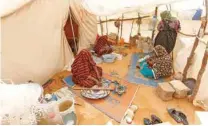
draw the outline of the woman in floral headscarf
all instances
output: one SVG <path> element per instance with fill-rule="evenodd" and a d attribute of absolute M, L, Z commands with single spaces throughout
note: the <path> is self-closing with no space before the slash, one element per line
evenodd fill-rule
<path fill-rule="evenodd" d="M 158 25 L 157 30 L 158 28 L 159 33 L 157 35 L 155 39 L 155 43 L 154 46 L 160 45 L 164 47 L 167 51 L 170 54 L 173 50 L 174 49 L 177 36 L 177 32 L 179 31 L 181 27 L 180 26 L 180 22 L 176 18 L 172 17 L 170 11 L 165 11 L 161 13 L 161 19 L 162 19 Z"/>
<path fill-rule="evenodd" d="M 91 53 L 88 50 L 84 49 L 79 52 L 79 53 L 75 58 L 75 59 L 71 67 L 72 69 L 72 79 L 75 84 L 85 87 L 87 87 L 89 88 L 94 86 L 95 85 L 101 86 L 102 68 L 98 67 L 94 61 L 93 61 Z"/>
<path fill-rule="evenodd" d="M 154 49 L 154 54 L 149 58 L 145 60 L 140 62 L 140 72 L 146 77 L 155 77 L 153 78 L 157 79 L 161 77 L 171 76 L 169 75 L 171 75 L 173 71 L 172 64 L 172 59 L 170 55 L 168 54 L 166 50 L 163 46 L 157 45 Z"/>

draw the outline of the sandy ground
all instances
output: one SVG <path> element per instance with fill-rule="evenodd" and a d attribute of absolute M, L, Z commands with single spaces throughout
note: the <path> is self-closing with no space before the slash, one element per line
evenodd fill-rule
<path fill-rule="evenodd" d="M 151 114 L 154 114 L 161 118 L 163 122 L 169 122 L 172 124 L 177 124 L 168 114 L 166 108 L 169 107 L 173 107 L 178 109 L 182 111 L 187 115 L 189 123 L 191 124 L 195 124 L 195 113 L 193 113 L 197 110 L 201 111 L 201 109 L 193 106 L 194 105 L 186 100 L 188 99 L 175 99 L 171 101 L 166 102 L 162 101 L 159 97 L 158 98 L 155 92 L 155 88 L 143 85 L 144 84 L 139 84 L 139 89 L 133 101 L 133 104 L 137 105 L 139 108 L 135 115 L 133 122 L 136 124 L 143 124 L 143 118 L 150 118 Z M 78 102 L 83 105 L 81 106 L 76 106 L 76 110 L 78 115 L 78 120 L 79 120 L 78 124 L 105 124 L 111 119 L 107 116 L 89 104 L 85 102 L 81 99 L 80 98 L 76 98 L 77 102 Z M 111 71 L 117 71 L 122 79 L 127 74 L 128 68 L 130 61 L 131 57 L 131 53 L 137 51 L 134 49 L 125 49 L 128 54 L 122 61 L 116 61 L 115 63 L 111 64 L 105 64 L 105 63 L 98 65 L 102 67 L 104 72 L 108 73 Z M 113 120 L 113 124 L 118 124 L 118 123 Z"/>

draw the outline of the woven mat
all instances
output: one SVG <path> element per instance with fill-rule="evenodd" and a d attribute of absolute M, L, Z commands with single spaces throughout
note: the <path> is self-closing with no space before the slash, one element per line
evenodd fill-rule
<path fill-rule="evenodd" d="M 131 103 L 138 88 L 138 86 L 134 84 L 129 83 L 123 80 L 120 80 L 120 84 L 121 84 L 127 87 L 126 93 L 125 93 L 121 96 L 118 95 L 118 94 L 111 92 L 109 96 L 103 99 L 96 100 L 92 100 L 85 98 L 81 96 L 80 91 L 74 91 L 76 95 L 82 98 L 87 102 L 111 118 L 118 122 L 120 122 L 122 119 L 125 113 L 128 108 L 128 107 Z M 109 76 L 111 75 L 105 74 L 104 73 L 103 78 L 110 80 L 116 80 L 116 78 Z M 111 85 L 113 85 L 112 83 Z"/>
<path fill-rule="evenodd" d="M 97 109 L 104 113 L 106 115 L 118 122 L 120 122 L 122 119 L 125 113 L 132 101 L 137 90 L 138 90 L 138 86 L 136 85 L 123 80 L 118 80 L 119 81 L 121 82 L 119 83 L 127 87 L 126 92 L 121 96 L 113 92 L 111 92 L 109 96 L 103 99 L 95 100 L 85 99 L 87 98 L 82 97 L 79 90 L 73 91 L 76 95 L 80 97 L 93 106 Z M 43 84 L 45 94 L 48 93 L 52 93 L 58 90 L 63 87 L 67 86 L 67 84 L 64 84 L 61 79 L 63 79 L 63 78 L 71 75 L 71 73 L 67 71 L 63 71 L 63 72 L 58 73 L 51 78 L 55 81 L 53 81 L 44 85 Z M 114 77 L 109 76 L 111 75 L 105 74 L 104 73 L 103 78 L 110 80 L 117 80 L 117 79 Z M 74 86 L 77 87 L 79 86 Z"/>

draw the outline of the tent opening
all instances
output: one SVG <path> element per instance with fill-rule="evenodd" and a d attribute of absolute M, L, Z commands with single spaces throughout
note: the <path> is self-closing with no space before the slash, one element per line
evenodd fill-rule
<path fill-rule="evenodd" d="M 71 15 L 71 20 L 70 18 L 70 14 L 69 12 L 68 18 L 64 27 L 65 34 L 69 45 L 71 48 L 74 55 L 76 55 L 77 52 L 75 51 L 78 50 L 78 46 L 77 48 L 76 50 L 76 46 L 77 45 L 78 45 L 79 36 L 78 38 L 79 30 L 79 26 L 75 21 L 73 15 Z M 76 45 L 74 44 L 76 43 Z"/>

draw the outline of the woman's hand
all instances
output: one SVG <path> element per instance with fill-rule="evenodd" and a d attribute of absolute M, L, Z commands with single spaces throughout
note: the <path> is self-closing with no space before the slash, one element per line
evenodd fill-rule
<path fill-rule="evenodd" d="M 87 76 L 89 77 L 87 78 L 92 80 L 97 84 L 95 85 L 102 86 L 101 82 L 99 81 L 101 80 L 98 80 L 95 78 L 91 76 Z"/>
<path fill-rule="evenodd" d="M 152 68 L 153 64 L 153 61 L 150 59 L 148 59 L 147 62 L 150 68 Z"/>

